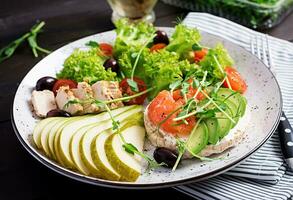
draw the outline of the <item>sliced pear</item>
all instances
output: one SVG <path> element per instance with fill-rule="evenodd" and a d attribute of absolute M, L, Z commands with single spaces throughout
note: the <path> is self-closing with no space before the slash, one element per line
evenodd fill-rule
<path fill-rule="evenodd" d="M 42 148 L 41 145 L 41 134 L 43 130 L 49 123 L 55 119 L 53 116 L 52 118 L 48 118 L 44 119 L 39 122 L 38 122 L 33 131 L 33 140 L 37 147 L 40 149 Z"/>
<path fill-rule="evenodd" d="M 48 123 L 46 127 L 42 130 L 40 139 L 42 148 L 46 154 L 47 156 L 52 158 L 51 151 L 50 153 L 48 142 L 49 135 L 50 131 L 55 125 L 57 123 L 64 120 L 65 119 L 61 117 L 57 117 L 53 120 L 49 122 L 51 123 Z"/>
<path fill-rule="evenodd" d="M 52 159 L 57 160 L 56 154 L 55 153 L 54 144 L 54 140 L 55 136 L 59 129 L 61 129 L 65 123 L 69 120 L 71 119 L 69 118 L 64 118 L 64 120 L 60 121 L 57 122 L 51 129 L 48 134 L 48 145 L 50 153 Z"/>
<path fill-rule="evenodd" d="M 93 161 L 96 166 L 101 173 L 107 178 L 105 179 L 117 181 L 120 179 L 120 175 L 111 165 L 106 155 L 105 149 L 104 146 L 107 139 L 107 138 L 113 134 L 113 130 L 112 129 L 108 129 L 108 130 L 101 132 L 103 133 L 98 134 L 94 140 L 91 145 L 91 150 Z"/>
<path fill-rule="evenodd" d="M 68 168 L 74 169 L 75 167 L 74 165 L 65 161 L 60 154 L 59 141 L 60 135 L 63 129 L 70 124 L 75 122 L 81 119 L 81 117 L 71 117 L 71 118 L 60 126 L 57 130 L 54 137 L 54 147 L 53 147 L 56 159 L 59 163 Z"/>
<path fill-rule="evenodd" d="M 123 147 L 123 143 L 119 135 L 120 134 L 113 134 L 109 137 L 108 137 L 105 143 L 105 147 L 106 155 L 113 168 L 118 172 L 121 176 L 120 180 L 133 182 L 137 180 L 141 173 L 141 158 L 137 155 L 133 155 L 125 151 Z M 145 137 L 145 130 L 141 125 L 136 125 L 127 128 L 120 133 L 124 138 L 126 142 L 132 144 L 140 151 L 142 151 Z"/>
<path fill-rule="evenodd" d="M 74 134 L 71 139 L 70 144 L 70 154 L 73 161 L 76 167 L 81 173 L 85 175 L 89 175 L 90 173 L 89 169 L 87 168 L 82 160 L 79 151 L 80 153 L 80 144 L 79 146 L 82 137 L 85 133 L 86 132 L 94 126 L 96 125 L 90 125 L 81 128 L 77 131 Z"/>
<path fill-rule="evenodd" d="M 66 164 L 65 165 L 71 168 L 74 168 L 75 166 L 70 154 L 70 142 L 73 135 L 77 130 L 85 126 L 102 122 L 103 121 L 111 119 L 109 113 L 105 112 L 104 112 L 97 115 L 88 115 L 84 117 L 78 118 L 78 120 L 74 120 L 63 128 L 57 138 L 57 146 L 58 152 L 62 161 Z M 115 116 L 128 110 L 133 108 L 135 106 L 125 106 L 127 107 L 122 107 L 111 111 L 112 115 Z"/>
<path fill-rule="evenodd" d="M 96 166 L 93 160 L 91 153 L 91 144 L 97 135 L 103 131 L 109 129 L 113 127 L 112 121 L 110 120 L 109 120 L 102 123 L 97 124 L 97 126 L 95 126 L 86 132 L 82 137 L 80 143 L 81 148 L 80 149 L 80 155 L 82 160 L 91 173 L 92 174 L 98 177 L 105 178 L 106 180 L 106 178 L 103 173 L 101 173 L 99 169 Z M 124 120 L 130 120 L 133 115 L 137 114 L 142 112 L 142 106 L 134 106 L 134 107 L 126 112 L 120 114 L 113 118 L 118 121 L 121 122 Z"/>
<path fill-rule="evenodd" d="M 106 155 L 105 147 L 105 143 L 108 137 L 109 137 L 114 133 L 112 128 L 102 132 L 96 136 L 94 140 L 91 144 L 91 152 L 93 160 L 96 166 L 101 173 L 103 173 L 106 179 L 111 180 L 117 181 L 120 179 L 121 175 L 113 168 Z M 125 129 L 134 125 L 143 125 L 143 113 L 135 113 L 137 114 L 131 116 L 131 120 L 130 117 L 129 117 L 121 122 L 119 131 L 123 131 Z"/>

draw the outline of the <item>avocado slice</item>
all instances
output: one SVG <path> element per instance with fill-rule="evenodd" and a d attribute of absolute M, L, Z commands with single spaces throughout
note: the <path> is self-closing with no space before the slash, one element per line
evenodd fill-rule
<path fill-rule="evenodd" d="M 236 123 L 232 122 L 230 123 L 232 123 L 231 128 L 232 128 L 236 125 L 240 118 L 239 112 L 239 108 L 241 108 L 231 101 L 229 100 L 231 99 L 226 99 L 218 98 L 218 100 L 220 100 L 225 103 L 225 104 L 227 107 L 228 113 L 230 110 L 231 115 L 230 115 L 233 119 L 235 122 Z"/>
<path fill-rule="evenodd" d="M 229 119 L 227 117 L 223 112 L 217 112 L 216 115 L 217 121 L 218 119 L 219 127 L 219 137 L 222 138 L 228 134 L 231 129 L 233 125 L 232 121 Z M 225 111 L 229 116 L 232 116 L 232 114 L 230 110 L 227 105 L 228 110 L 227 108 Z"/>
<path fill-rule="evenodd" d="M 239 93 L 236 92 L 228 88 L 220 88 L 217 94 L 221 98 L 227 99 L 233 103 L 239 108 L 237 108 L 238 112 L 237 115 L 242 116 L 244 115 L 246 107 L 247 102 L 246 98 Z"/>
<path fill-rule="evenodd" d="M 242 97 L 241 100 L 242 102 L 239 109 L 239 114 L 240 112 L 241 117 L 244 116 L 246 110 L 247 104 L 247 100 L 244 96 L 240 96 Z"/>
<path fill-rule="evenodd" d="M 210 118 L 205 120 L 204 121 L 204 122 L 206 125 L 208 129 L 208 135 L 209 135 L 208 139 L 208 143 L 212 144 L 216 144 L 218 142 L 219 138 L 219 127 L 220 129 L 218 121 L 216 118 Z"/>
<path fill-rule="evenodd" d="M 189 137 L 186 146 L 187 144 L 187 149 L 195 154 L 198 154 L 201 150 L 205 148 L 208 143 L 209 136 L 208 129 L 205 123 L 204 122 L 200 122 L 196 129 L 192 131 Z"/>

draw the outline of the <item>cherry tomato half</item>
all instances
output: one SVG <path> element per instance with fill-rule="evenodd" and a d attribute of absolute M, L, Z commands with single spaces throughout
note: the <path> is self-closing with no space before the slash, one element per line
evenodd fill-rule
<path fill-rule="evenodd" d="M 99 43 L 99 47 L 102 52 L 105 56 L 109 56 L 109 57 L 113 55 L 113 49 L 112 45 L 111 45 L 107 43 Z"/>
<path fill-rule="evenodd" d="M 140 79 L 136 77 L 135 76 L 133 80 L 137 83 L 139 91 L 140 92 L 134 92 L 130 86 L 129 85 L 127 81 L 128 78 L 123 79 L 120 83 L 120 88 L 122 92 L 123 96 L 124 95 L 130 96 L 135 94 L 146 90 L 147 89 L 146 85 L 143 80 Z M 129 101 L 123 103 L 127 105 L 131 105 L 135 104 L 139 105 L 143 104 L 143 103 L 147 96 L 147 94 L 143 94 L 143 95 L 137 97 L 129 100 Z"/>
<path fill-rule="evenodd" d="M 194 52 L 194 61 L 197 63 L 201 61 L 207 54 L 208 53 L 208 49 L 202 48 L 201 50 L 195 51 Z"/>
<path fill-rule="evenodd" d="M 166 47 L 166 44 L 162 43 L 159 43 L 154 45 L 150 48 L 151 53 L 152 52 L 157 51 Z"/>
<path fill-rule="evenodd" d="M 227 75 L 228 80 L 231 86 L 232 90 L 237 91 L 241 93 L 243 93 L 247 90 L 247 86 L 244 80 L 241 76 L 240 74 L 235 68 L 231 67 L 227 67 L 224 69 Z M 229 88 L 227 81 L 226 81 L 223 83 L 224 87 Z"/>
<path fill-rule="evenodd" d="M 69 86 L 70 90 L 72 88 L 76 88 L 77 86 L 77 82 L 74 81 L 69 79 L 61 79 L 57 80 L 53 87 L 52 91 L 53 91 L 56 96 L 58 89 L 62 86 Z"/>

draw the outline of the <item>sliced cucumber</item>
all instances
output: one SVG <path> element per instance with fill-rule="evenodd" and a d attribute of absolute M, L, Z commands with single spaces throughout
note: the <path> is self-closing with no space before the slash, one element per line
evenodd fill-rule
<path fill-rule="evenodd" d="M 206 125 L 208 129 L 208 142 L 211 144 L 216 144 L 218 142 L 219 138 L 219 124 L 217 119 L 215 118 L 208 118 L 210 119 L 206 119 L 204 122 Z"/>
<path fill-rule="evenodd" d="M 208 143 L 209 136 L 208 129 L 205 123 L 201 122 L 198 126 L 195 131 L 193 131 L 189 137 L 188 141 L 187 142 L 187 149 L 195 154 L 199 153 L 201 150 L 205 148 Z"/>

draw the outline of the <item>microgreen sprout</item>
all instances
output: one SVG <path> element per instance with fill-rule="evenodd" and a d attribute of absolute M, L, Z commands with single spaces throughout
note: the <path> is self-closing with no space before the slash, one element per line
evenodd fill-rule
<path fill-rule="evenodd" d="M 137 84 L 134 80 L 134 75 L 136 68 L 138 64 L 138 62 L 142 53 L 145 48 L 153 39 L 156 35 L 157 34 L 153 34 L 145 43 L 141 48 L 138 53 L 133 56 L 136 58 L 134 64 L 132 68 L 131 77 L 132 78 L 127 80 L 127 81 L 129 85 L 134 92 L 138 92 L 139 90 Z"/>
<path fill-rule="evenodd" d="M 6 46 L 0 49 L 0 63 L 7 59 L 11 57 L 19 46 L 26 40 L 27 40 L 35 57 L 38 57 L 38 51 L 48 54 L 51 52 L 39 46 L 37 42 L 37 38 L 38 34 L 42 31 L 42 29 L 45 24 L 45 22 L 41 21 L 43 22 L 38 23 L 31 28 L 29 32 L 23 35 L 19 38 L 13 41 Z"/>
<path fill-rule="evenodd" d="M 225 77 L 225 79 L 230 90 L 231 89 L 232 89 L 230 82 L 226 74 L 222 68 L 216 56 L 214 54 L 213 57 L 215 61 L 217 66 L 220 70 L 221 72 Z"/>

